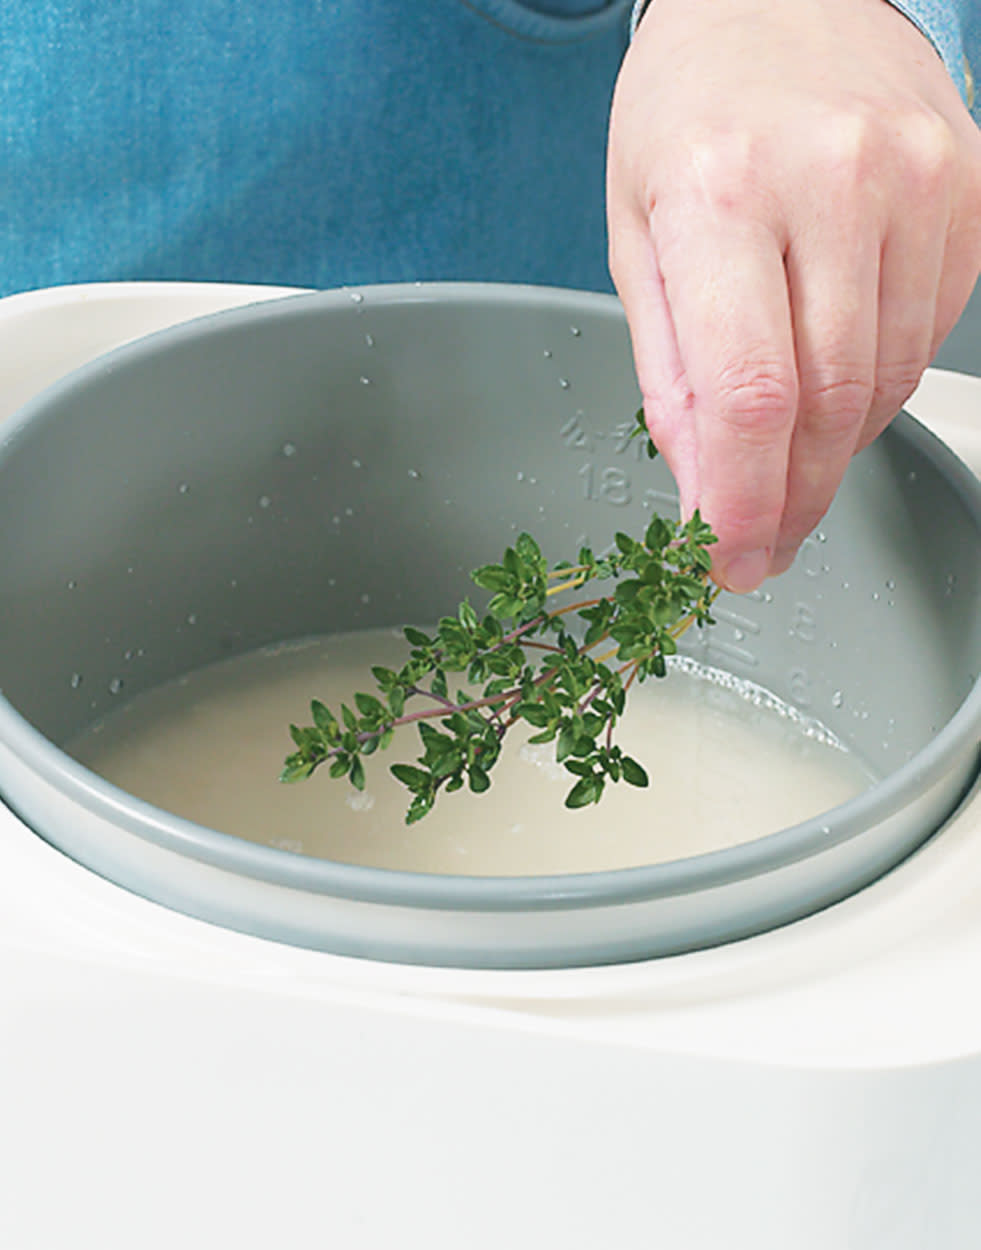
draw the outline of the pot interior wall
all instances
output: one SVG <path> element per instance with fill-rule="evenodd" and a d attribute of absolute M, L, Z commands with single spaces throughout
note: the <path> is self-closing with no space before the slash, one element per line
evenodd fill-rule
<path fill-rule="evenodd" d="M 42 420 L 10 422 L 0 458 L 0 686 L 14 707 L 58 743 L 129 696 L 206 663 L 285 638 L 433 619 L 474 591 L 466 571 L 492 558 L 523 528 L 535 534 L 552 559 L 571 557 L 584 540 L 602 549 L 617 529 L 640 533 L 651 509 L 674 511 L 674 489 L 663 462 L 650 463 L 627 437 L 638 400 L 622 314 L 613 300 L 598 300 L 570 320 L 567 301 L 539 294 L 506 301 L 421 292 L 408 304 L 367 296 L 304 297 L 278 304 L 261 317 L 235 312 L 168 335 L 164 352 L 147 343 L 118 353 L 48 398 Z M 719 627 L 690 645 L 697 655 L 761 684 L 828 725 L 882 775 L 900 766 L 947 722 L 974 685 L 980 647 L 977 504 L 950 484 L 943 448 L 906 417 L 854 462 L 835 506 L 790 573 L 755 595 L 720 599 Z"/>

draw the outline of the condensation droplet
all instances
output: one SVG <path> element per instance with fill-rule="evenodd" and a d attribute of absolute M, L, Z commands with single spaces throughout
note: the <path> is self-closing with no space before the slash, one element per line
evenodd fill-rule
<path fill-rule="evenodd" d="M 186 618 L 186 623 L 191 626 L 197 625 L 197 615 L 194 613 L 189 613 Z"/>
<path fill-rule="evenodd" d="M 577 337 L 581 336 L 581 330 L 578 326 L 572 325 L 570 327 L 570 331 L 573 336 Z"/>
<path fill-rule="evenodd" d="M 77 588 L 77 581 L 71 578 L 66 584 L 67 590 L 73 590 Z"/>
<path fill-rule="evenodd" d="M 552 357 L 552 351 L 546 348 L 543 353 L 544 358 L 549 359 Z"/>
<path fill-rule="evenodd" d="M 122 679 L 118 677 L 114 677 L 109 683 L 108 689 L 110 694 L 114 696 L 118 694 L 123 689 L 124 683 Z"/>
<path fill-rule="evenodd" d="M 896 589 L 896 583 L 894 579 L 887 579 L 885 583 L 886 588 L 891 591 Z"/>
<path fill-rule="evenodd" d="M 178 492 L 183 495 L 189 493 L 190 488 L 188 482 L 181 482 L 178 487 Z"/>
<path fill-rule="evenodd" d="M 361 375 L 359 380 L 361 384 L 365 386 L 370 385 L 370 380 L 366 375 Z"/>
<path fill-rule="evenodd" d="M 559 378 L 559 386 L 563 389 L 570 389 L 571 384 L 569 380 L 565 378 Z"/>
<path fill-rule="evenodd" d="M 419 480 L 421 477 L 421 473 L 416 469 L 408 469 L 408 475 L 411 479 L 415 480 Z"/>
<path fill-rule="evenodd" d="M 824 543 L 828 540 L 825 532 L 818 530 L 815 535 L 816 538 L 819 543 Z"/>
<path fill-rule="evenodd" d="M 271 498 L 266 495 L 261 495 L 258 501 L 259 508 L 268 509 L 271 504 Z"/>
<path fill-rule="evenodd" d="M 872 591 L 871 597 L 873 601 L 878 601 L 880 598 L 880 594 L 876 591 Z"/>
<path fill-rule="evenodd" d="M 75 672 L 70 676 L 70 685 L 72 689 L 77 689 L 82 685 L 83 678 L 81 673 Z"/>
<path fill-rule="evenodd" d="M 773 595 L 769 592 L 765 592 L 763 595 L 763 603 L 771 603 L 773 600 Z"/>
<path fill-rule="evenodd" d="M 916 471 L 910 471 L 907 476 L 907 481 L 914 484 L 917 480 L 917 475 Z"/>
<path fill-rule="evenodd" d="M 345 515 L 349 517 L 354 517 L 354 509 L 351 507 L 346 507 L 345 510 Z"/>
<path fill-rule="evenodd" d="M 833 692 L 831 699 L 832 706 L 836 709 L 842 707 L 844 700 L 843 694 L 839 689 Z"/>
<path fill-rule="evenodd" d="M 366 346 L 369 348 L 373 348 L 375 344 L 374 337 L 370 333 L 366 333 L 364 337 Z"/>
<path fill-rule="evenodd" d="M 336 586 L 336 578 L 328 578 L 327 584 L 330 588 Z"/>
<path fill-rule="evenodd" d="M 362 304 L 364 297 L 360 292 L 354 291 L 350 293 L 350 299 L 352 303 L 357 304 Z"/>
<path fill-rule="evenodd" d="M 297 449 L 296 445 L 291 442 L 285 442 L 282 446 L 281 450 L 284 457 L 290 458 L 296 455 Z"/>
<path fill-rule="evenodd" d="M 525 479 L 525 475 L 523 471 L 519 470 L 516 475 L 516 480 L 519 482 L 523 482 Z"/>
<path fill-rule="evenodd" d="M 362 463 L 359 458 L 354 458 L 351 463 L 353 468 L 358 469 L 362 469 Z"/>
<path fill-rule="evenodd" d="M 371 596 L 367 593 L 363 593 L 360 597 L 361 603 L 366 605 L 371 602 Z"/>

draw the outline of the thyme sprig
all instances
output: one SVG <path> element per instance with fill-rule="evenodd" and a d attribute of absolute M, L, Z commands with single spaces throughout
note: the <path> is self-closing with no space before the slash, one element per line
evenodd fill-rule
<path fill-rule="evenodd" d="M 411 626 L 403 630 L 411 649 L 408 661 L 399 669 L 372 667 L 377 693 L 360 693 L 336 715 L 319 700 L 311 702 L 312 725 L 289 728 L 296 749 L 287 757 L 280 780 L 301 781 L 326 764 L 331 778 L 347 777 L 358 790 L 365 788 L 364 758 L 389 747 L 398 728 L 415 725 L 423 750 L 414 763 L 393 763 L 390 771 L 412 794 L 405 822 L 411 824 L 429 813 L 441 790 L 486 792 L 506 734 L 521 720 L 535 730 L 530 743 L 556 742 L 556 758 L 575 780 L 564 803 L 574 809 L 598 802 L 609 780 L 644 787 L 650 783 L 644 767 L 615 744 L 614 733 L 632 685 L 666 674 L 666 663 L 686 629 L 713 623 L 709 610 L 717 592 L 709 582 L 711 530 L 697 512 L 683 524 L 654 515 L 641 541 L 617 532 L 613 548 L 602 556 L 583 546 L 575 562 L 561 562 L 550 569 L 535 538 L 523 532 L 499 563 L 480 566 L 470 575 L 477 586 L 491 594 L 483 617 L 465 600 L 455 615 L 441 618 L 432 634 Z M 609 578 L 618 581 L 612 593 L 552 606 L 555 599 Z M 469 689 L 450 691 L 451 674 L 465 674 Z"/>

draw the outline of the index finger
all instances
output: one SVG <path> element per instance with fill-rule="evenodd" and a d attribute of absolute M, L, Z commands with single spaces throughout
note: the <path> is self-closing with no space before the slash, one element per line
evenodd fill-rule
<path fill-rule="evenodd" d="M 766 577 L 775 548 L 785 503 L 790 446 L 798 405 L 798 384 L 790 301 L 782 250 L 774 233 L 760 220 L 722 218 L 718 212 L 660 201 L 651 216 L 652 235 L 676 331 L 678 347 L 693 395 L 700 511 L 720 540 L 714 551 L 713 574 L 719 582 L 737 593 L 754 589 Z"/>

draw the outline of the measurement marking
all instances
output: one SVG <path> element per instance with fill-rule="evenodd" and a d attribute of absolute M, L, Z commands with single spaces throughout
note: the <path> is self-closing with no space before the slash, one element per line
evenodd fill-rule
<path fill-rule="evenodd" d="M 737 646 L 712 639 L 708 643 L 707 651 L 714 656 L 720 656 L 748 667 L 757 667 L 759 662 L 753 653 L 743 648 Z"/>
<path fill-rule="evenodd" d="M 739 629 L 746 633 L 758 634 L 761 628 L 758 622 L 728 609 L 722 608 L 716 608 L 712 611 L 716 619 L 732 625 L 735 629 Z"/>

